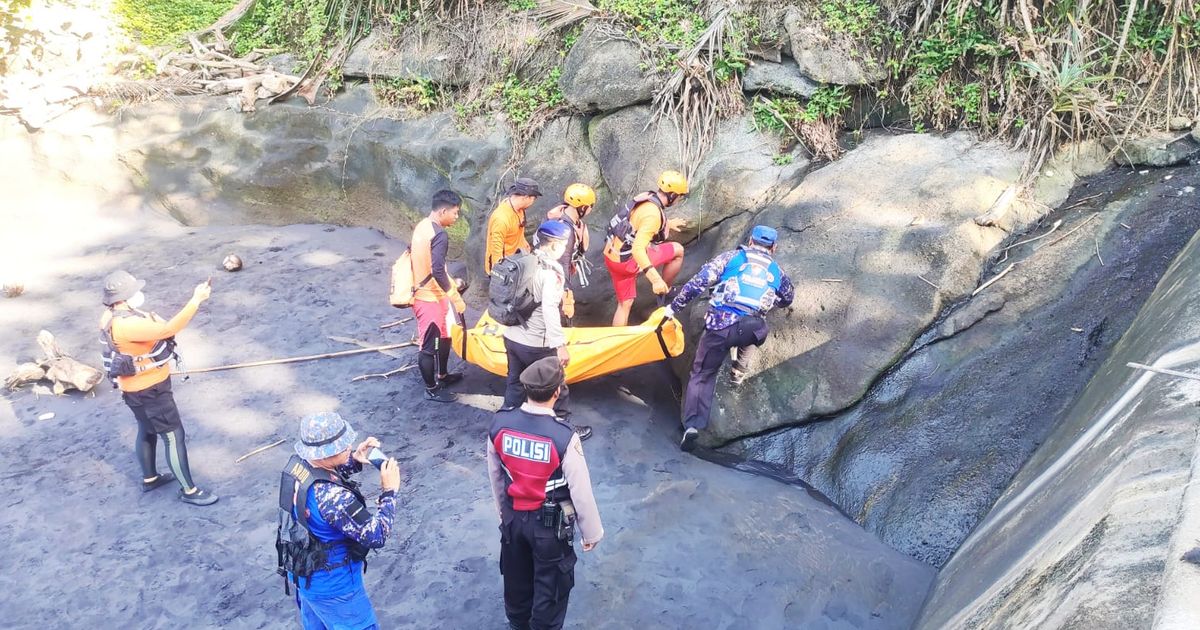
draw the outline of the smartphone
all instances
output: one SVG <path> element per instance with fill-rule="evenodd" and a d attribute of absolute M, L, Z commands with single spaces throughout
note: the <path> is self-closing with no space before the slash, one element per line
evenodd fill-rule
<path fill-rule="evenodd" d="M 368 453 L 367 458 L 370 463 L 377 469 L 381 469 L 382 465 L 387 460 L 387 456 L 377 447 L 373 447 Z"/>

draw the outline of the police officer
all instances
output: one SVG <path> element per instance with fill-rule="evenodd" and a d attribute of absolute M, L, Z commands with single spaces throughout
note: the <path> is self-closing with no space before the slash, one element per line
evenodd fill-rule
<path fill-rule="evenodd" d="M 766 340 L 768 329 L 764 315 L 774 306 L 789 306 L 794 298 L 794 286 L 773 259 L 778 235 L 775 229 L 765 226 L 754 226 L 748 244 L 721 254 L 703 266 L 695 276 L 687 282 L 666 310 L 667 316 L 672 316 L 708 288 L 714 288 L 710 307 L 705 317 L 705 331 L 699 340 L 683 406 L 684 435 L 681 444 L 683 451 L 692 451 L 700 431 L 707 427 L 718 373 L 731 349 L 737 348 L 737 357 L 732 367 L 732 382 L 736 387 L 746 377 L 753 354 Z"/>
<path fill-rule="evenodd" d="M 371 516 L 357 484 L 348 478 L 369 462 L 368 454 L 380 444 L 376 438 L 370 436 L 351 451 L 357 434 L 349 424 L 335 412 L 324 412 L 305 417 L 300 424 L 300 438 L 294 445 L 295 454 L 283 472 L 280 489 L 280 526 L 276 543 L 281 574 L 285 575 L 285 593 L 289 584 L 295 585 L 302 626 L 307 630 L 343 628 L 365 629 L 378 627 L 376 617 L 364 588 L 362 576 L 368 550 L 383 547 L 392 527 L 400 481 L 398 465 L 394 459 L 381 459 L 378 511 Z"/>
<path fill-rule="evenodd" d="M 557 419 L 553 407 L 565 380 L 562 363 L 552 356 L 538 360 L 523 371 L 520 377 L 528 400 L 518 409 L 497 412 L 490 428 L 487 456 L 492 490 L 500 514 L 501 548 L 500 565 L 503 576 L 506 613 L 511 629 L 549 630 L 563 627 L 570 592 L 574 584 L 575 552 L 571 542 L 576 524 L 581 532 L 583 551 L 592 551 L 603 537 L 603 530 L 580 440 L 571 428 Z"/>

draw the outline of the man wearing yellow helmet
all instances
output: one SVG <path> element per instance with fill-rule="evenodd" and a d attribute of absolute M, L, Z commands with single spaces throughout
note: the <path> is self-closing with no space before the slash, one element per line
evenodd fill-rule
<path fill-rule="evenodd" d="M 687 226 L 687 222 L 678 218 L 667 219 L 663 211 L 689 192 L 689 183 L 681 172 L 669 170 L 660 174 L 657 190 L 639 194 L 622 208 L 611 220 L 607 232 L 608 240 L 605 249 L 605 262 L 611 276 L 618 303 L 612 322 L 613 326 L 627 325 L 629 313 L 637 293 L 636 284 L 638 275 L 645 273 L 655 294 L 665 296 L 682 266 L 684 251 L 682 244 L 666 241 L 672 232 Z M 661 275 L 658 268 L 663 267 Z"/>
<path fill-rule="evenodd" d="M 547 214 L 547 220 L 558 220 L 566 223 L 571 230 L 566 249 L 559 262 L 567 275 L 566 283 L 567 289 L 563 297 L 562 308 L 563 315 L 569 322 L 574 316 L 574 287 L 588 287 L 588 277 L 590 270 L 590 264 L 585 258 L 590 242 L 589 231 L 584 219 L 594 206 L 596 199 L 596 194 L 593 188 L 583 183 L 573 183 L 565 189 L 563 203 L 551 209 Z"/>

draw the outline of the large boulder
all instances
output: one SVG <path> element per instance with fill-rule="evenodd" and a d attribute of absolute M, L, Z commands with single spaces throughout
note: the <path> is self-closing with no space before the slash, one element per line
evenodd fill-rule
<path fill-rule="evenodd" d="M 432 193 L 446 187 L 464 196 L 463 223 L 451 230 L 455 256 L 461 255 L 469 229 L 479 229 L 512 147 L 505 125 L 492 125 L 487 133 L 478 136 L 461 131 L 451 113 L 435 113 L 421 118 L 402 120 L 381 117 L 369 85 L 349 90 L 321 109 L 288 102 L 265 107 L 252 114 L 237 114 L 208 99 L 193 99 L 180 104 L 151 104 L 126 113 L 121 128 L 124 137 L 138 140 L 122 148 L 122 162 L 134 170 L 147 198 L 186 224 L 231 223 L 285 224 L 315 222 L 376 227 L 394 238 L 407 239 L 414 223 L 427 213 Z"/>
<path fill-rule="evenodd" d="M 1158 132 L 1145 136 L 1125 139 L 1124 142 L 1112 137 L 1104 141 L 1107 147 L 1115 151 L 1114 158 L 1117 163 L 1126 166 L 1142 166 L 1163 167 L 1181 164 L 1200 153 L 1200 143 L 1192 138 L 1191 134 L 1175 132 Z"/>
<path fill-rule="evenodd" d="M 971 219 L 991 206 L 1020 177 L 1023 155 L 999 144 L 982 143 L 968 133 L 940 137 L 920 134 L 872 137 L 842 159 L 810 175 L 788 195 L 756 216 L 754 222 L 779 227 L 782 236 L 777 258 L 797 286 L 796 304 L 771 315 L 772 334 L 751 379 L 735 391 L 720 391 L 706 439 L 710 445 L 836 412 L 858 401 L 874 381 L 897 360 L 946 304 L 968 294 L 977 285 L 987 254 L 1005 235 L 1001 229 L 976 225 Z M 745 234 L 722 234 L 720 245 L 727 248 Z"/>
<path fill-rule="evenodd" d="M 822 83 L 849 85 L 861 85 L 875 83 L 886 79 L 887 73 L 883 65 L 848 35 L 830 32 L 824 28 L 815 6 L 788 7 L 783 23 L 790 42 L 791 52 L 803 74 L 813 80 Z"/>
<path fill-rule="evenodd" d="M 762 60 L 753 62 L 746 70 L 742 78 L 742 84 L 743 90 L 748 92 L 761 91 L 767 91 L 782 95 L 807 98 L 815 94 L 820 85 L 814 82 L 804 75 L 795 61 L 788 57 L 783 57 L 779 63 Z"/>
<path fill-rule="evenodd" d="M 343 76 L 386 79 L 430 80 L 438 84 L 452 86 L 464 85 L 468 77 L 461 71 L 453 43 L 436 31 L 417 37 L 404 37 L 395 42 L 386 35 L 385 31 L 377 29 L 353 47 L 342 67 Z"/>
<path fill-rule="evenodd" d="M 637 44 L 592 25 L 588 24 L 566 57 L 559 83 L 565 99 L 572 106 L 582 111 L 608 111 L 648 101 L 652 98 L 657 83 L 652 73 L 648 71 Z"/>

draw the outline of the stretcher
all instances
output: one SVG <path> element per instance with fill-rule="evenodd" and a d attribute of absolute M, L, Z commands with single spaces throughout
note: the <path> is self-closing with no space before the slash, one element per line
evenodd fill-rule
<path fill-rule="evenodd" d="M 679 356 L 685 348 L 684 332 L 678 320 L 664 316 L 664 308 L 659 308 L 641 325 L 617 327 L 598 327 L 564 328 L 569 362 L 565 369 L 566 383 L 571 384 L 641 365 Z M 467 329 L 457 322 L 451 322 L 450 329 L 453 349 L 462 359 L 497 375 L 507 376 L 507 357 L 503 335 L 505 327 L 494 320 L 485 312 L 473 328 Z"/>

